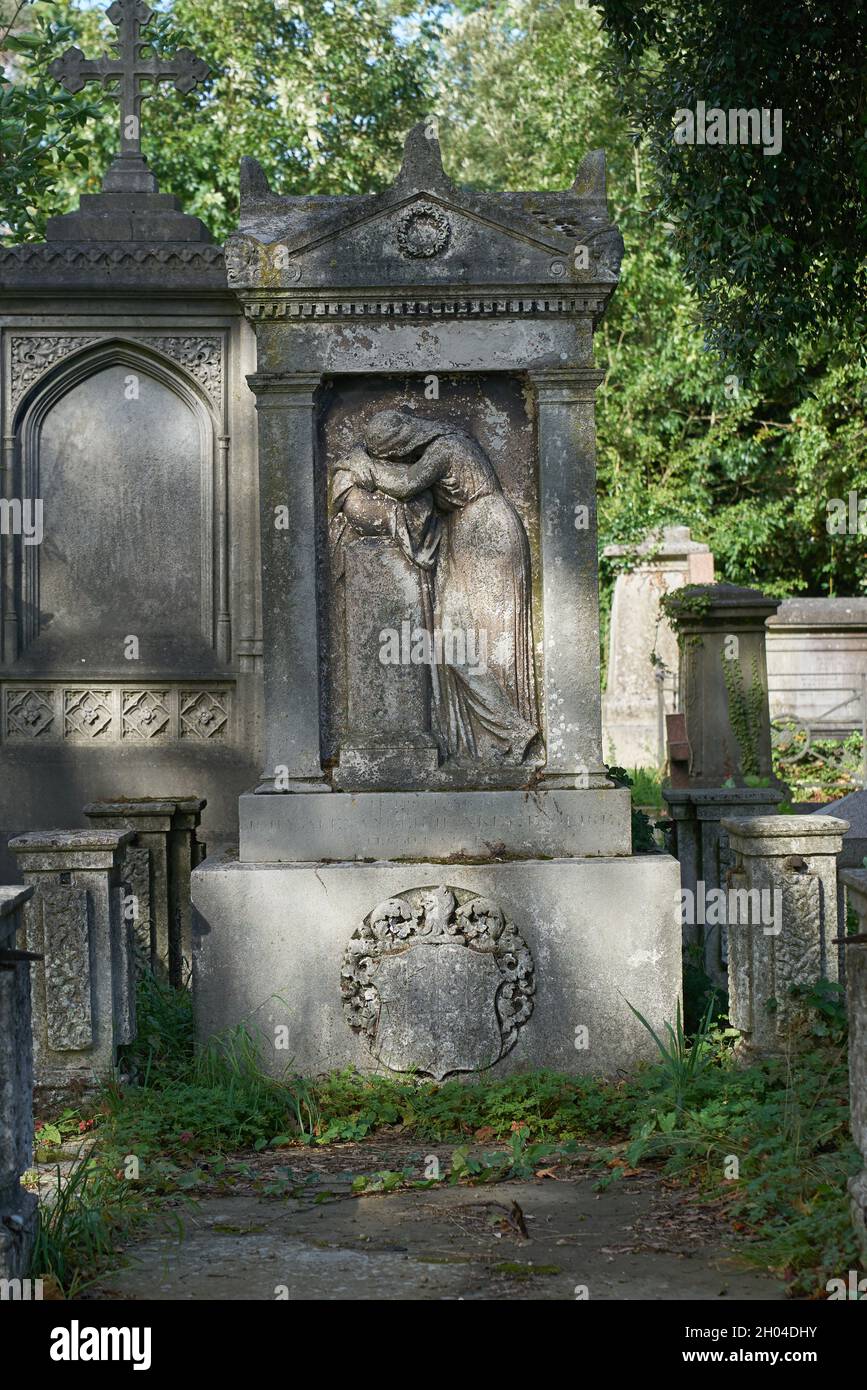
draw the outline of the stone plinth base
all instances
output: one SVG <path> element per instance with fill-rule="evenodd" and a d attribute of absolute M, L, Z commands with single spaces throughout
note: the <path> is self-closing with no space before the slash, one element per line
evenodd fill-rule
<path fill-rule="evenodd" d="M 471 1074 L 494 1065 L 496 1075 L 535 1067 L 606 1076 L 655 1055 L 653 1040 L 627 1007 L 630 1001 L 657 1030 L 674 1015 L 681 988 L 681 944 L 678 865 L 667 855 L 474 864 L 394 863 L 249 864 L 212 856 L 192 876 L 192 897 L 199 918 L 194 927 L 194 998 L 200 1040 L 244 1023 L 260 1038 L 268 1070 L 316 1074 L 347 1065 L 366 1071 L 423 1068 L 428 1075 Z"/>
<path fill-rule="evenodd" d="M 264 795 L 252 793 L 239 798 L 240 856 L 245 864 L 310 861 L 433 860 L 443 862 L 504 857 L 522 859 L 631 854 L 631 816 L 629 788 L 611 787 L 587 789 L 344 793 Z"/>

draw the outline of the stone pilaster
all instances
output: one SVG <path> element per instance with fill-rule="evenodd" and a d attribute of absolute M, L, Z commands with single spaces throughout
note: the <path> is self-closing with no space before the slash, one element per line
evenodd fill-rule
<path fill-rule="evenodd" d="M 16 597 L 16 570 L 15 537 L 11 530 L 0 538 L 0 551 L 2 555 L 2 658 L 8 665 L 18 657 L 19 641 L 19 624 Z M 2 476 L 0 480 L 0 497 L 10 503 L 15 497 L 15 461 L 16 439 L 14 435 L 4 436 L 2 443 Z"/>
<path fill-rule="evenodd" d="M 27 948 L 45 957 L 32 973 L 32 1003 L 35 1075 L 37 1089 L 45 1096 L 93 1088 L 116 1065 L 118 1048 L 135 1037 L 134 950 L 133 924 L 125 912 L 124 853 L 133 836 L 132 830 L 80 830 L 28 833 L 8 842 L 25 880 L 35 890 L 24 911 Z"/>
<path fill-rule="evenodd" d="M 547 757 L 541 780 L 554 786 L 586 786 L 607 785 L 602 758 L 596 488 L 595 390 L 605 374 L 589 367 L 529 371 L 536 400 L 538 443 L 544 661 L 542 689 Z"/>
<path fill-rule="evenodd" d="M 147 962 L 148 968 L 164 974 L 175 987 L 188 982 L 192 959 L 190 875 L 204 856 L 204 847 L 196 837 L 206 803 L 205 799 L 172 797 L 90 803 L 83 812 L 96 829 L 133 830 L 136 838 L 126 848 L 124 877 L 134 898 L 138 960 Z"/>
<path fill-rule="evenodd" d="M 747 923 L 735 916 L 730 893 L 728 913 L 730 1019 L 741 1035 L 744 1052 L 762 1055 L 782 1052 L 804 1044 L 801 1010 L 791 988 L 811 985 L 821 978 L 836 981 L 838 975 L 836 861 L 849 823 L 827 815 L 787 816 L 722 819 L 722 827 L 728 834 L 733 863 L 727 879 L 730 890 L 752 894 Z"/>
<path fill-rule="evenodd" d="M 32 1162 L 33 1119 L 32 1106 L 33 1079 L 30 991 L 30 962 L 17 946 L 23 906 L 32 895 L 32 887 L 0 887 L 0 1279 L 19 1279 L 25 1276 L 35 1231 L 37 1199 L 21 1187 L 20 1177 Z"/>
<path fill-rule="evenodd" d="M 848 1038 L 852 1138 L 862 1157 L 862 1170 L 849 1179 L 850 1208 L 853 1224 L 860 1243 L 863 1263 L 867 1266 L 867 870 L 841 870 L 841 877 L 847 891 L 848 900 L 858 917 L 858 934 L 845 938 L 848 1018 L 849 1027 Z"/>
<path fill-rule="evenodd" d="M 259 441 L 260 514 L 264 663 L 264 773 L 258 792 L 331 790 L 323 777 L 320 754 L 318 630 L 315 473 L 315 397 L 321 378 L 314 374 L 255 373 L 247 379 L 257 398 Z"/>

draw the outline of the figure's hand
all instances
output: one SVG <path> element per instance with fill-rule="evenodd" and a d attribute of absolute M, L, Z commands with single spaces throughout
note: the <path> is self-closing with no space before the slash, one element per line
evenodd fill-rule
<path fill-rule="evenodd" d="M 345 460 L 343 465 L 350 473 L 356 485 L 367 491 L 374 491 L 376 487 L 373 468 L 373 462 L 362 446 L 356 446 Z"/>

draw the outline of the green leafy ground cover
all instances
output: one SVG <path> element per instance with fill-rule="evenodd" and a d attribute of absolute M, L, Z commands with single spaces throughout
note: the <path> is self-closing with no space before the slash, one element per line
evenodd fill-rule
<path fill-rule="evenodd" d="M 124 1060 L 132 1080 L 107 1086 L 88 1115 L 66 1111 L 66 1134 L 84 1124 L 95 1142 L 63 1176 L 58 1202 L 43 1202 L 42 1226 L 32 1269 L 69 1297 L 109 1265 L 115 1246 L 152 1214 L 194 1200 L 197 1192 L 248 1175 L 254 1153 L 279 1148 L 290 1163 L 293 1149 L 392 1137 L 455 1145 L 439 1181 L 472 1183 L 532 1177 L 541 1162 L 583 1160 L 602 1189 L 644 1166 L 654 1167 L 719 1203 L 721 1231 L 732 1233 L 751 1260 L 784 1276 L 793 1294 L 820 1297 L 829 1277 L 857 1265 L 844 1188 L 858 1161 L 848 1130 L 846 1043 L 839 993 L 830 985 L 809 993 L 810 1043 L 796 1055 L 742 1067 L 732 1056 L 733 1032 L 707 1013 L 704 1027 L 690 1040 L 676 1023 L 661 1041 L 660 1061 L 610 1082 L 540 1071 L 470 1083 L 370 1076 L 344 1070 L 311 1082 L 288 1072 L 278 1081 L 262 1073 L 253 1036 L 241 1029 L 196 1052 L 189 995 L 148 980 L 141 989 L 139 1038 Z M 387 1191 L 433 1185 L 403 1170 L 358 1175 L 355 1191 Z M 293 1195 L 298 1183 L 288 1176 L 264 1189 L 266 1196 Z M 38 1138 L 43 1158 L 51 1158 L 50 1120 Z"/>

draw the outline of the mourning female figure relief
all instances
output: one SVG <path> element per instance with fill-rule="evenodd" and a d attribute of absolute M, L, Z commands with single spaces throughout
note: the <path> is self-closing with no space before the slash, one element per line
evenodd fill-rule
<path fill-rule="evenodd" d="M 420 572 L 425 624 L 443 637 L 431 672 L 434 721 L 442 756 L 459 762 L 474 761 L 520 765 L 527 757 L 540 731 L 533 667 L 530 550 L 523 524 L 481 446 L 466 432 L 449 424 L 389 409 L 373 415 L 361 440 L 339 464 L 332 481 L 333 527 L 352 526 L 362 533 L 390 535 Z M 477 642 L 449 641 L 449 636 L 473 633 Z M 484 660 L 478 661 L 479 636 Z"/>

